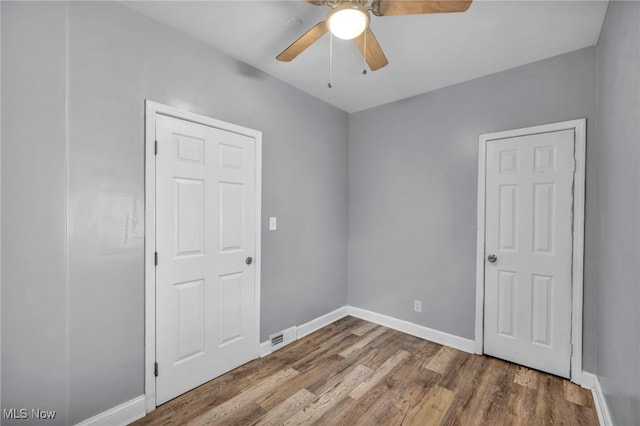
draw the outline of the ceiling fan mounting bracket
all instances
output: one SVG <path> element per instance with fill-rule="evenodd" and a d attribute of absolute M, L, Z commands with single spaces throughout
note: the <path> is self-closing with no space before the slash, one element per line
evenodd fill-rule
<path fill-rule="evenodd" d="M 367 6 L 369 0 L 307 0 L 308 3 L 319 6 L 328 6 L 332 8 L 335 8 L 343 4 L 347 3 L 351 3 L 359 5 L 369 9 Z"/>
<path fill-rule="evenodd" d="M 379 0 L 373 0 L 370 7 L 370 11 L 376 16 L 384 16 L 383 12 L 381 10 L 381 1 Z"/>

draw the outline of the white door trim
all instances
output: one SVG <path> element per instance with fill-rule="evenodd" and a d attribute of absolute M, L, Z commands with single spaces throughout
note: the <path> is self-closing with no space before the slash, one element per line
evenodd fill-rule
<path fill-rule="evenodd" d="M 484 342 L 484 277 L 485 255 L 485 196 L 486 174 L 486 146 L 488 141 L 527 135 L 545 133 L 573 129 L 575 133 L 575 153 L 576 167 L 574 178 L 573 228 L 572 289 L 572 326 L 571 339 L 573 347 L 571 358 L 571 381 L 580 385 L 582 380 L 582 338 L 583 286 L 584 240 L 585 175 L 586 142 L 586 118 L 500 132 L 479 135 L 478 191 L 477 236 L 476 294 L 475 353 L 482 354 Z"/>
<path fill-rule="evenodd" d="M 251 137 L 255 142 L 255 180 L 256 207 L 255 276 L 255 326 L 257 331 L 255 346 L 257 355 L 259 351 L 261 268 L 261 215 L 262 171 L 262 132 L 170 107 L 146 99 L 145 106 L 145 359 L 145 407 L 147 413 L 156 408 L 156 393 L 155 386 L 154 365 L 156 358 L 156 306 L 155 283 L 155 249 L 156 245 L 155 230 L 156 217 L 155 206 L 156 202 L 155 191 L 155 128 L 157 115 L 164 115 L 216 128 Z"/>

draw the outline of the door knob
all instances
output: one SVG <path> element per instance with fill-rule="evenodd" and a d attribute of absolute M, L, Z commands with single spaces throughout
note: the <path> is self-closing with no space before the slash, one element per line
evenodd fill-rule
<path fill-rule="evenodd" d="M 247 257 L 246 259 L 246 263 L 247 265 L 251 265 L 253 261 L 252 257 Z"/>
<path fill-rule="evenodd" d="M 490 254 L 489 256 L 488 254 L 487 260 L 492 263 L 495 263 L 497 260 L 497 256 L 494 254 Z"/>

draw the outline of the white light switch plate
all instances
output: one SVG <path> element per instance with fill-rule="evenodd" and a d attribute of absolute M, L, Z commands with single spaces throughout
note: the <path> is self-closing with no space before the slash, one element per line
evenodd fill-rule
<path fill-rule="evenodd" d="M 277 218 L 275 217 L 270 217 L 269 220 L 269 230 L 276 230 L 277 228 Z"/>

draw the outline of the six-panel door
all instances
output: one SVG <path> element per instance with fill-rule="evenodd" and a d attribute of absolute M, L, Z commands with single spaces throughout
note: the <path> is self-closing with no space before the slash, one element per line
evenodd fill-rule
<path fill-rule="evenodd" d="M 571 333 L 572 244 L 573 183 L 575 166 L 573 129 L 487 141 L 486 158 L 485 291 L 484 326 L 484 353 L 564 377 L 570 377 Z M 495 255 L 496 261 L 488 260 L 488 255 Z"/>
<path fill-rule="evenodd" d="M 247 258 L 255 256 L 255 180 L 253 139 L 227 131 L 158 114 L 156 124 L 156 135 L 159 150 L 156 159 L 156 237 L 158 260 L 156 270 L 156 336 L 159 373 L 156 381 L 157 405 L 162 403 L 257 357 L 257 334 L 255 316 L 255 276 L 253 264 L 247 264 Z"/>

